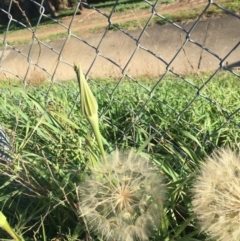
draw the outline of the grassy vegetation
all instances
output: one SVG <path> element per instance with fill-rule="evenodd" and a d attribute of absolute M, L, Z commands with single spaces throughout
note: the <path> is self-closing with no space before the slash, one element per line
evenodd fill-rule
<path fill-rule="evenodd" d="M 187 8 L 183 10 L 178 11 L 170 11 L 169 15 L 167 15 L 168 17 L 174 21 L 182 21 L 195 18 L 201 13 L 205 6 L 199 6 L 192 8 Z M 129 10 L 136 10 L 147 9 L 152 8 L 152 6 L 146 2 L 142 1 L 138 1 L 121 0 L 123 1 L 118 1 L 118 4 L 115 9 L 115 12 L 125 12 Z M 240 2 L 237 0 L 219 0 L 217 3 L 221 5 L 223 7 L 231 11 L 235 12 L 239 12 L 240 8 Z M 116 1 L 107 1 L 103 2 L 100 2 L 92 5 L 95 7 L 98 8 L 103 8 L 110 11 L 114 5 Z M 189 4 L 189 1 L 183 0 L 178 1 L 170 0 L 166 0 L 164 1 L 160 1 L 157 6 L 160 10 L 161 8 L 160 4 L 173 4 L 176 2 L 182 4 Z M 222 10 L 214 5 L 211 5 L 207 12 L 207 14 L 212 15 L 223 13 Z M 148 1 L 153 4 L 156 2 L 154 1 Z M 177 10 L 178 5 L 177 7 L 176 5 L 176 10 Z"/>
<path fill-rule="evenodd" d="M 159 24 L 163 25 L 168 23 L 171 22 L 179 22 L 187 20 L 196 19 L 201 14 L 203 10 L 206 6 L 198 6 L 190 9 L 186 8 L 187 9 L 181 9 L 177 11 L 170 12 L 169 14 L 162 14 L 163 18 L 156 16 L 153 18 L 149 24 L 149 26 L 151 26 L 155 24 Z M 116 26 L 123 29 L 128 30 L 143 28 L 140 26 L 144 26 L 147 19 L 137 19 L 139 20 L 135 20 L 129 21 L 116 23 L 110 30 L 115 30 L 119 29 Z M 240 2 L 238 1 L 231 1 L 225 0 L 227 1 L 222 1 L 220 2 L 221 6 L 222 6 L 227 9 L 234 12 L 239 12 L 240 10 Z M 220 8 L 213 5 L 211 5 L 206 12 L 205 16 L 209 17 L 210 16 L 216 16 L 214 15 L 224 14 L 225 12 L 220 9 Z M 127 11 L 128 7 L 126 7 L 125 10 L 121 10 L 122 12 Z M 122 5 L 120 9 L 124 9 L 124 5 Z M 116 11 L 118 11 L 117 8 Z M 161 11 L 158 12 L 161 13 Z"/>
<path fill-rule="evenodd" d="M 115 12 L 124 12 L 128 10 L 136 10 L 147 9 L 151 8 L 151 5 L 143 1 L 131 1 L 121 0 L 123 1 L 119 1 L 118 4 L 115 9 Z M 114 5 L 115 5 L 116 1 L 104 1 L 106 2 L 101 2 L 91 5 L 97 8 L 102 8 L 108 10 L 106 11 L 110 11 Z M 152 3 L 154 3 L 154 1 L 149 1 Z M 163 4 L 163 2 L 160 3 Z"/>
<path fill-rule="evenodd" d="M 163 14 L 163 16 L 172 22 L 180 22 L 186 20 L 195 19 L 201 14 L 203 10 L 206 6 L 200 6 L 189 9 L 185 9 L 173 12 L 174 13 L 167 14 Z M 220 5 L 225 8 L 233 12 L 239 12 L 240 10 L 240 2 L 238 1 L 231 1 L 228 0 L 224 1 L 220 1 Z M 210 17 L 210 16 L 214 16 L 226 13 L 219 8 L 214 5 L 211 5 L 207 10 L 205 16 Z M 161 18 L 155 17 L 153 20 L 154 23 L 165 24 L 168 22 L 166 20 Z"/>
<path fill-rule="evenodd" d="M 143 27 L 145 23 L 145 20 L 134 20 L 132 21 L 128 21 L 121 23 L 114 23 L 110 25 L 109 30 L 112 31 L 116 31 L 120 29 L 131 30 L 140 28 L 144 28 Z M 106 29 L 106 27 L 93 27 L 95 28 L 90 28 L 89 31 L 91 33 L 96 33 L 103 32 L 104 29 Z"/>
<path fill-rule="evenodd" d="M 104 147 L 109 152 L 117 146 L 123 150 L 134 148 L 141 149 L 150 154 L 152 160 L 164 176 L 168 190 L 167 202 L 164 208 L 165 218 L 151 240 L 179 240 L 206 240 L 205 236 L 199 233 L 199 229 L 191 209 L 191 185 L 199 164 L 206 155 L 211 153 L 216 147 L 225 146 L 237 147 L 240 134 L 239 127 L 234 123 L 239 123 L 239 111 L 229 118 L 240 106 L 240 82 L 238 78 L 225 73 L 219 73 L 204 87 L 204 83 L 210 75 L 188 76 L 187 81 L 182 80 L 170 75 L 157 85 L 154 92 L 149 93 L 158 81 L 141 79 L 138 83 L 125 79 L 113 93 L 117 81 L 111 80 L 106 81 L 100 80 L 91 81 L 91 88 L 98 101 L 101 120 L 100 127 L 104 140 Z M 85 147 L 87 142 L 92 142 L 92 152 L 98 159 L 99 153 L 91 134 L 91 130 L 88 123 L 81 113 L 78 97 L 78 87 L 75 80 L 56 84 L 50 87 L 48 83 L 23 89 L 21 81 L 1 81 L 0 114 L 0 122 L 4 127 L 14 146 L 13 163 L 9 165 L 0 164 L 0 206 L 9 221 L 16 231 L 24 236 L 25 240 L 78 240 L 82 239 L 86 240 L 89 235 L 96 241 L 101 239 L 88 231 L 85 221 L 79 215 L 79 198 L 78 187 L 89 172 L 88 165 L 89 150 Z M 0 230 L 0 237 L 8 239 L 7 235 Z"/>
<path fill-rule="evenodd" d="M 67 35 L 68 37 L 68 32 L 64 31 L 66 32 L 61 32 L 47 35 L 42 37 L 38 37 L 36 41 L 39 40 L 39 41 L 52 42 L 57 40 L 66 39 Z M 32 37 L 28 37 L 30 38 L 19 40 L 13 40 L 7 41 L 8 45 L 13 45 L 11 46 L 18 45 L 23 45 L 28 44 L 32 42 Z M 73 31 L 72 34 L 78 35 L 79 33 L 79 31 Z M 4 46 L 4 45 L 1 41 L 0 43 L 0 47 Z"/>
<path fill-rule="evenodd" d="M 163 25 L 172 22 L 179 22 L 187 20 L 195 19 L 201 14 L 203 10 L 206 6 L 195 6 L 197 7 L 181 9 L 177 11 L 171 11 L 166 14 L 162 14 L 163 18 L 156 16 L 153 18 L 149 24 L 151 26 L 155 24 L 159 24 Z M 138 29 L 145 25 L 146 19 L 142 19 L 133 20 L 122 22 L 118 22 L 111 26 L 110 30 L 117 30 L 120 28 L 127 30 Z M 125 12 L 129 10 L 136 10 L 152 8 L 150 7 L 152 6 L 144 2 L 136 2 L 134 1 L 130 3 L 124 1 L 120 2 L 120 4 L 116 7 L 115 12 Z M 220 5 L 225 8 L 236 13 L 240 11 L 240 2 L 237 0 L 232 1 L 228 0 L 218 1 Z M 226 13 L 214 5 L 211 5 L 206 12 L 205 16 L 213 16 Z M 105 8 L 110 11 L 109 6 L 114 6 L 114 1 L 110 2 L 99 3 L 93 6 L 98 7 Z M 89 32 L 96 33 L 102 31 L 103 27 L 91 28 Z M 161 0 L 161 4 L 167 4 L 174 3 L 174 1 L 168 1 L 162 2 Z M 180 3 L 189 4 L 185 0 L 180 1 Z M 161 14 L 161 11 L 158 12 Z"/>

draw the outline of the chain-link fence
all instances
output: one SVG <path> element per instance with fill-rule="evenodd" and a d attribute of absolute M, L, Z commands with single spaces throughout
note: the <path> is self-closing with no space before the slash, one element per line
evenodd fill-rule
<path fill-rule="evenodd" d="M 24 89 L 33 88 L 41 94 L 45 101 L 46 109 L 53 103 L 54 86 L 60 86 L 73 96 L 70 110 L 66 110 L 69 117 L 72 110 L 78 103 L 78 91 L 65 86 L 64 80 L 74 78 L 73 62 L 80 62 L 87 78 L 97 89 L 98 93 L 102 92 L 107 94 L 108 101 L 100 101 L 100 115 L 107 125 L 119 133 L 117 143 L 127 139 L 135 145 L 139 145 L 133 130 L 137 128 L 144 128 L 146 133 L 145 138 L 153 135 L 160 142 L 168 130 L 180 123 L 192 132 L 193 136 L 201 134 L 205 143 L 212 140 L 212 136 L 218 135 L 219 131 L 227 126 L 231 130 L 239 128 L 238 118 L 240 106 L 229 107 L 227 103 L 220 103 L 208 87 L 212 83 L 217 83 L 222 75 L 226 74 L 237 83 L 239 79 L 239 47 L 240 43 L 239 24 L 240 17 L 237 11 L 227 9 L 218 1 L 197 1 L 179 2 L 175 11 L 182 11 L 186 8 L 192 8 L 192 12 L 198 11 L 197 15 L 191 20 L 177 22 L 178 17 L 173 18 L 167 13 L 173 11 L 172 5 L 164 4 L 160 1 L 140 1 L 143 14 L 131 8 L 124 15 L 118 8 L 122 4 L 117 1 L 113 3 L 109 2 L 108 7 L 103 8 L 99 5 L 78 1 L 73 9 L 70 17 L 63 16 L 52 18 L 52 13 L 46 3 L 52 1 L 30 1 L 25 6 L 16 1 L 10 0 L 5 6 L 2 0 L 0 8 L 2 23 L 1 32 L 0 71 L 2 79 L 7 80 L 10 86 L 16 84 L 17 79 Z M 193 123 L 186 117 L 204 104 L 208 106 L 209 111 L 217 112 L 220 121 L 215 125 L 214 130 L 209 131 L 206 123 L 206 130 L 199 129 L 199 124 L 207 120 L 207 112 L 204 121 L 200 120 Z M 129 95 L 138 95 L 137 91 L 141 89 L 142 93 L 135 108 L 129 107 L 127 97 L 120 98 L 121 87 L 127 81 L 132 83 Z M 109 118 L 112 104 L 118 102 L 128 115 L 120 121 L 128 124 L 123 128 L 115 123 L 114 119 Z M 155 110 L 151 109 L 152 102 L 158 107 L 162 115 L 158 120 L 151 123 L 144 121 L 143 115 L 154 116 Z M 110 87 L 98 83 L 98 79 L 106 79 L 107 83 L 111 78 L 115 80 Z M 175 83 L 166 90 L 164 84 L 170 79 L 174 79 Z M 218 13 L 217 17 L 209 16 L 214 9 Z M 177 104 L 172 106 L 172 99 L 175 94 Z M 177 93 L 178 85 L 186 86 Z M 135 23 L 134 30 L 126 24 Z M 80 3 L 85 7 L 80 15 Z M 41 89 L 40 82 L 45 82 L 45 88 Z M 19 108 L 24 104 L 19 98 Z M 27 17 L 34 10 L 34 16 Z M 14 35 L 14 30 L 18 30 L 18 35 Z M 48 35 L 44 34 L 49 27 Z M 18 6 L 18 14 L 15 13 Z M 165 127 L 160 126 L 164 122 Z"/>
<path fill-rule="evenodd" d="M 85 2 L 66 0 L 0 0 L 0 125 L 0 172 L 0 207 L 17 233 L 31 240 L 103 240 L 103 229 L 110 234 L 112 226 L 116 227 L 118 235 L 112 239 L 107 235 L 107 240 L 153 240 L 206 240 L 205 234 L 201 234 L 192 209 L 192 185 L 202 159 L 216 148 L 224 146 L 238 147 L 240 134 L 240 75 L 239 71 L 240 41 L 240 6 L 237 0 L 196 1 L 190 0 L 151 0 L 147 1 L 127 0 Z M 109 161 L 109 166 L 102 168 L 106 176 L 98 173 L 91 191 L 83 181 L 91 175 L 91 170 L 95 167 L 100 155 L 89 124 L 81 111 L 79 86 L 73 68 L 74 62 L 80 63 L 99 106 L 100 127 L 104 148 L 108 154 L 117 148 L 126 151 L 134 147 L 153 162 L 158 174 L 163 174 L 165 184 L 159 186 L 159 179 L 155 179 L 148 164 L 138 164 L 134 156 L 125 172 L 121 161 Z M 93 229 L 91 220 L 86 222 L 82 199 L 84 195 L 94 211 L 106 212 L 110 219 L 109 224 L 93 215 L 98 230 Z M 155 214 L 155 206 L 151 194 L 136 198 L 132 193 L 147 189 L 156 191 L 159 200 L 166 194 L 165 206 L 159 205 L 161 217 Z M 111 221 L 116 209 L 122 202 L 128 212 L 117 214 L 130 224 L 126 230 L 121 221 Z M 106 198 L 109 203 L 104 204 L 105 189 L 98 188 L 106 179 L 112 193 Z M 140 177 L 135 175 L 136 168 L 152 182 L 138 184 Z M 233 195 L 228 189 L 219 185 L 224 196 Z M 135 216 L 143 213 L 147 214 L 143 222 Z M 149 224 L 156 218 L 159 223 L 149 229 Z M 231 170 L 231 175 L 238 179 L 238 170 Z M 237 234 L 236 224 L 227 232 Z M 0 238 L 8 237 L 0 228 Z M 138 223 L 137 229 L 131 229 L 137 219 Z M 118 167 L 119 162 L 121 177 L 115 171 Z M 137 207 L 137 211 L 133 211 L 129 204 Z M 117 195 L 120 201 L 112 201 Z M 148 203 L 154 208 L 148 211 Z M 82 186 L 88 194 L 81 192 Z M 133 181 L 134 190 L 129 184 Z M 100 201 L 96 206 L 97 195 Z M 144 233 L 140 230 L 144 226 Z"/>

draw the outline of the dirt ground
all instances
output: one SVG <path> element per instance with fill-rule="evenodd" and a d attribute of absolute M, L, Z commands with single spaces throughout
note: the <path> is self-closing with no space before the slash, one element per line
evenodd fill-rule
<path fill-rule="evenodd" d="M 71 26 L 71 31 L 80 33 L 83 36 L 87 36 L 103 31 L 100 27 L 105 28 L 106 26 L 106 18 L 104 17 L 96 11 L 91 9 L 84 9 L 80 15 L 75 16 Z M 203 9 L 206 5 L 206 0 L 186 0 L 186 2 L 182 2 L 176 1 L 172 4 L 158 4 L 156 8 L 156 12 L 163 14 L 170 14 L 178 11 L 182 11 L 191 8 L 203 6 Z M 112 23 L 122 23 L 134 20 L 148 19 L 150 9 L 146 9 L 136 10 L 127 10 L 123 12 L 118 12 L 113 14 L 111 18 Z M 66 31 L 61 25 L 57 24 L 55 25 L 47 25 L 41 28 L 37 29 L 36 34 L 36 38 L 44 38 L 52 34 L 62 33 Z M 12 41 L 16 40 L 20 41 L 32 37 L 32 32 L 25 32 L 17 31 L 15 32 L 11 32 L 7 37 L 8 41 Z M 73 19 L 70 15 L 59 20 L 62 24 L 68 27 Z M 99 9 L 105 14 L 110 14 L 104 9 Z M 94 31 L 89 31 L 91 29 Z"/>
<path fill-rule="evenodd" d="M 72 17 L 66 17 L 61 20 L 62 25 L 58 24 L 38 28 L 36 32 L 36 38 L 47 38 L 51 34 L 67 32 L 71 23 L 71 31 L 74 35 L 67 39 L 57 40 L 53 42 L 44 41 L 39 43 L 10 47 L 0 50 L 0 59 L 1 71 L 4 76 L 19 77 L 24 79 L 26 75 L 30 78 L 48 79 L 53 77 L 60 80 L 70 79 L 75 76 L 71 66 L 73 62 L 80 62 L 84 70 L 89 76 L 102 78 L 115 77 L 120 77 L 125 74 L 132 76 L 159 76 L 165 73 L 166 69 L 170 69 L 180 74 L 203 71 L 212 71 L 226 64 L 238 67 L 240 48 L 236 45 L 240 42 L 239 19 L 230 15 L 210 18 L 204 15 L 196 25 L 194 20 L 182 22 L 175 25 L 156 25 L 148 27 L 144 30 L 141 22 L 138 29 L 127 30 L 127 35 L 121 31 L 110 31 L 105 34 L 105 29 L 108 24 L 108 18 L 92 9 L 85 9 L 81 15 L 76 15 L 72 22 Z M 123 23 L 131 20 L 148 19 L 152 16 L 151 8 L 137 11 L 129 10 L 123 13 L 114 13 L 111 19 L 111 23 Z M 188 0 L 187 3 L 179 3 L 157 6 L 156 12 L 162 14 L 169 13 L 199 6 L 203 9 L 207 6 L 207 0 Z M 7 34 L 6 41 L 32 39 L 32 32 L 17 31 Z M 235 45 L 235 50 L 231 52 Z"/>

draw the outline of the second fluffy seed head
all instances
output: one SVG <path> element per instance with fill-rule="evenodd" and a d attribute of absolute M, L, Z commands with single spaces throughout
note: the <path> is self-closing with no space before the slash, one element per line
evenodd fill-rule
<path fill-rule="evenodd" d="M 193 199 L 192 203 L 194 212 L 196 213 L 202 229 L 205 232 L 212 238 L 219 241 L 236 241 L 240 240 L 240 224 L 239 226 L 240 218 L 240 154 L 229 149 L 221 149 L 214 152 L 212 156 L 208 157 L 202 164 L 193 187 Z"/>

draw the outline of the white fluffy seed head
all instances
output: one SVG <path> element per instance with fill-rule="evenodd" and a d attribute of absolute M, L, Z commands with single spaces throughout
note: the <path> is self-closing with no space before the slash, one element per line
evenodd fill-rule
<path fill-rule="evenodd" d="M 215 240 L 222 241 L 240 241 L 240 161 L 240 156 L 239 154 L 228 149 L 221 149 L 213 153 L 213 155 L 207 158 L 205 162 L 201 166 L 200 171 L 196 178 L 193 188 L 193 199 L 192 203 L 193 207 L 193 211 L 197 214 L 202 230 L 209 234 L 209 236 Z"/>
<path fill-rule="evenodd" d="M 130 241 L 137 240 L 143 241 L 148 240 L 150 235 L 159 227 L 162 213 L 162 208 L 166 192 L 166 186 L 163 181 L 163 177 L 151 162 L 146 158 L 136 154 L 132 151 L 127 154 L 123 154 L 116 150 L 114 154 L 108 157 L 106 162 L 101 163 L 98 167 L 93 169 L 91 174 L 79 188 L 80 194 L 80 202 L 79 204 L 81 215 L 85 217 L 91 230 L 101 235 L 106 240 Z"/>

